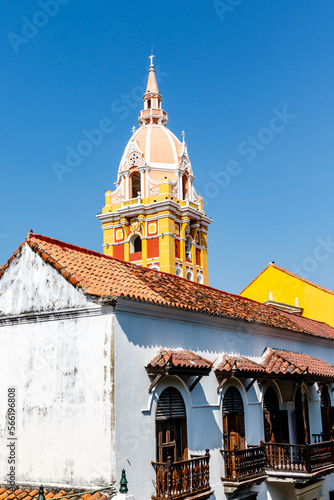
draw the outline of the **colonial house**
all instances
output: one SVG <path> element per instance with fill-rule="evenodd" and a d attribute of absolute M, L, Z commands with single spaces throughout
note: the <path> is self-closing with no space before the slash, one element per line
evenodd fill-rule
<path fill-rule="evenodd" d="M 332 432 L 334 329 L 328 325 L 289 313 L 179 277 L 139 266 L 37 234 L 31 234 L 2 269 L 0 278 L 1 376 L 3 390 L 0 402 L 2 454 L 0 473 L 4 484 L 9 471 L 8 452 L 7 388 L 16 390 L 17 462 L 15 481 L 21 491 L 35 489 L 37 483 L 64 491 L 94 491 L 119 481 L 125 468 L 130 498 L 141 499 L 217 498 L 300 499 L 328 498 L 334 487 L 334 444 Z"/>
<path fill-rule="evenodd" d="M 303 277 L 297 275 L 283 268 L 272 262 L 250 283 L 243 289 L 240 295 L 246 297 L 265 303 L 270 304 L 284 310 L 320 321 L 323 321 L 334 327 L 334 291 L 325 288 Z M 324 260 L 332 252 L 330 246 L 332 241 L 326 241 L 319 238 L 319 244 L 315 251 L 318 261 Z M 317 262 L 314 258 L 310 257 L 310 263 Z"/>
<path fill-rule="evenodd" d="M 319 321 L 209 287 L 207 233 L 211 221 L 205 214 L 201 197 L 195 192 L 193 172 L 184 136 L 182 143 L 167 127 L 167 113 L 163 111 L 152 60 L 144 100 L 144 107 L 121 160 L 115 190 L 106 192 L 104 208 L 99 216 L 103 231 L 103 254 L 31 232 L 0 271 L 1 396 L 0 401 L 1 485 L 0 500 L 35 500 L 41 483 L 47 499 L 93 500 L 158 500 L 293 499 L 308 500 L 333 498 L 334 486 L 333 394 L 334 382 L 334 328 Z"/>

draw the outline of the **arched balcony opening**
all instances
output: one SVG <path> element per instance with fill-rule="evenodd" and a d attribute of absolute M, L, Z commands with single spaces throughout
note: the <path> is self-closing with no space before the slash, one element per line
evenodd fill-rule
<path fill-rule="evenodd" d="M 263 402 L 264 422 L 265 442 L 270 443 L 289 443 L 288 415 L 286 410 L 280 410 L 278 397 L 274 387 L 268 387 L 265 392 Z"/>
<path fill-rule="evenodd" d="M 209 462 L 210 456 L 208 452 L 203 456 L 197 455 L 188 459 L 187 438 L 187 424 L 185 404 L 181 394 L 176 388 L 169 387 L 161 393 L 158 401 L 156 413 L 156 462 L 152 462 L 156 469 L 156 493 L 153 499 L 163 500 L 167 498 L 177 500 L 188 498 L 192 496 L 203 499 L 208 499 L 211 495 L 209 480 Z"/>

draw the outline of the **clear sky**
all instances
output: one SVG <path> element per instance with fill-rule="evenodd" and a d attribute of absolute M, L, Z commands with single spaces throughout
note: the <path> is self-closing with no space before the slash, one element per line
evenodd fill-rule
<path fill-rule="evenodd" d="M 269 0 L 174 1 L 40 0 L 2 0 L 0 4 L 1 32 L 1 64 L 0 153 L 1 177 L 0 264 L 5 263 L 31 228 L 36 232 L 102 252 L 102 231 L 96 215 L 104 205 L 104 190 L 113 188 L 120 159 L 140 109 L 143 84 L 147 77 L 150 51 L 153 44 L 163 108 L 169 113 L 169 128 L 180 138 L 184 129 L 196 180 L 195 187 L 205 197 L 207 214 L 213 219 L 209 236 L 209 259 L 210 285 L 237 293 L 271 261 L 334 290 L 333 162 L 334 0 Z M 67 152 L 78 147 L 79 143 L 106 118 L 111 121 L 100 143 L 93 146 L 75 167 L 66 163 Z M 53 167 L 56 161 L 68 169 L 57 176 Z"/>

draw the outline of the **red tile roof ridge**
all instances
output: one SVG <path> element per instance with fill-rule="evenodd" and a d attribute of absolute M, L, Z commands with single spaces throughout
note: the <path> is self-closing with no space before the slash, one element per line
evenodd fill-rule
<path fill-rule="evenodd" d="M 270 360 L 270 357 L 275 356 L 279 357 L 284 361 L 293 366 L 302 372 L 306 371 L 303 367 L 299 366 L 296 362 L 292 362 L 291 360 L 286 358 L 282 353 L 291 354 L 297 354 L 304 355 L 305 357 L 305 353 L 302 353 L 290 351 L 283 349 L 282 349 L 267 347 L 262 356 L 263 356 L 262 366 L 266 367 L 265 366 L 268 357 Z"/>
<path fill-rule="evenodd" d="M 310 285 L 327 293 L 332 294 L 334 295 L 334 291 L 321 286 L 302 277 L 292 272 L 273 263 L 269 263 L 249 284 L 248 283 L 240 293 L 241 294 L 257 280 L 268 268 L 272 267 L 278 270 Z"/>
<path fill-rule="evenodd" d="M 25 241 L 17 250 L 1 270 L 0 279 L 5 269 L 26 243 L 46 262 L 53 266 L 60 274 L 74 286 L 81 289 L 86 295 L 100 297 L 123 297 L 148 303 L 153 303 L 176 308 L 242 321 L 249 323 L 283 329 L 330 339 L 334 339 L 334 331 L 322 328 L 320 332 L 315 328 L 310 328 L 310 324 L 299 324 L 300 321 L 291 315 L 287 315 L 271 306 L 263 304 L 248 298 L 222 291 L 207 285 L 199 284 L 177 276 L 128 263 L 100 253 L 35 233 L 30 233 Z M 175 281 L 179 280 L 180 287 Z M 114 263 L 110 266 L 107 262 Z"/>
<path fill-rule="evenodd" d="M 185 353 L 186 353 L 192 356 L 196 359 L 204 360 L 206 362 L 210 364 L 213 364 L 213 362 L 209 360 L 208 360 L 202 356 L 186 349 L 179 347 L 178 348 L 168 349 L 162 349 L 157 352 L 157 356 L 160 352 L 166 352 L 171 355 L 176 352 Z"/>
<path fill-rule="evenodd" d="M 137 270 L 139 266 L 135 264 L 121 260 L 111 256 L 92 250 L 72 244 L 64 242 L 60 240 L 43 235 L 35 233 L 30 233 L 28 240 L 33 238 L 41 240 L 61 247 L 62 248 L 68 248 L 72 250 L 78 251 L 86 254 L 104 258 L 110 260 L 118 262 L 132 269 L 136 269 Z M 234 297 L 243 300 L 259 304 L 264 306 L 264 304 L 253 299 L 246 297 L 242 297 L 238 294 L 228 292 L 203 284 L 193 282 L 187 279 L 180 276 L 172 275 L 163 271 L 159 271 L 154 269 L 141 267 L 145 272 L 152 272 L 165 275 L 173 278 L 184 281 L 188 284 L 214 291 L 218 292 L 225 295 Z M 25 243 L 24 241 L 19 248 Z M 267 307 L 273 307 L 271 306 L 266 306 Z"/>

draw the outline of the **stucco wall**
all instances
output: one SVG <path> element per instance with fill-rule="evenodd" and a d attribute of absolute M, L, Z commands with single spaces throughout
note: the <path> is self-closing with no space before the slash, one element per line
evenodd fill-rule
<path fill-rule="evenodd" d="M 45 312 L 83 306 L 87 306 L 87 300 L 83 293 L 72 285 L 59 275 L 57 271 L 50 265 L 46 264 L 43 259 L 32 250 L 28 244 L 24 244 L 20 251 L 14 258 L 4 273 L 0 280 L 0 315 L 11 315 L 43 311 Z"/>
<path fill-rule="evenodd" d="M 1 350 L 0 378 L 2 382 L 0 392 L 0 440 L 2 452 L 0 458 L 0 477 L 3 482 L 8 472 L 7 434 L 6 429 L 7 387 L 15 387 L 17 400 L 16 412 L 17 422 L 17 455 L 16 482 L 58 483 L 81 486 L 109 484 L 114 475 L 113 441 L 114 437 L 113 406 L 113 390 L 111 366 L 112 360 L 112 316 L 107 316 L 76 318 L 71 320 L 34 323 L 0 328 Z"/>
<path fill-rule="evenodd" d="M 302 340 L 292 338 L 295 334 L 232 322 L 222 321 L 220 327 L 218 319 L 197 315 L 184 315 L 184 320 L 170 309 L 159 308 L 145 316 L 137 312 L 127 313 L 125 307 L 116 314 L 118 320 L 115 324 L 116 378 L 116 476 L 120 477 L 121 469 L 125 467 L 129 483 L 129 491 L 137 498 L 149 498 L 154 491 L 155 474 L 151 462 L 156 457 L 155 414 L 158 397 L 166 386 L 176 386 L 184 398 L 187 414 L 187 425 L 189 453 L 205 453 L 205 449 L 209 447 L 211 455 L 210 476 L 211 485 L 215 492 L 214 498 L 221 500 L 226 498 L 221 481 L 224 471 L 224 465 L 220 450 L 223 445 L 222 399 L 228 386 L 233 383 L 239 388 L 244 402 L 246 434 L 246 444 L 258 445 L 264 438 L 262 399 L 265 386 L 256 383 L 246 392 L 249 379 L 242 383 L 236 379 L 228 381 L 221 392 L 217 394 L 218 381 L 214 373 L 204 377 L 190 394 L 189 387 L 195 378 L 164 377 L 150 395 L 147 390 L 151 382 L 144 367 L 154 357 L 159 347 L 173 348 L 182 347 L 213 361 L 220 352 L 238 353 L 250 356 L 259 356 L 267 346 L 303 352 L 332 362 L 334 344 L 317 342 L 317 347 L 309 337 Z M 309 404 L 311 433 L 321 432 L 321 425 L 318 394 L 315 386 L 309 388 Z M 282 389 L 281 407 L 289 410 L 292 422 L 294 405 L 294 386 L 287 390 L 283 383 Z M 253 487 L 259 493 L 258 500 L 271 498 L 266 485 Z M 329 475 L 323 488 L 327 491 L 334 487 L 334 478 Z M 284 497 L 289 488 L 279 493 Z M 290 442 L 295 432 L 291 431 Z"/>
<path fill-rule="evenodd" d="M 14 387 L 16 391 L 16 427 L 17 431 L 16 452 L 16 482 L 56 483 L 73 486 L 90 486 L 109 485 L 114 476 L 114 455 L 113 318 L 112 311 L 93 304 L 29 248 L 26 244 L 21 252 L 6 271 L 0 281 L 0 307 L 2 311 L 0 318 L 0 341 L 1 345 L 0 386 L 0 482 L 6 481 L 9 472 L 6 421 L 8 387 Z"/>

